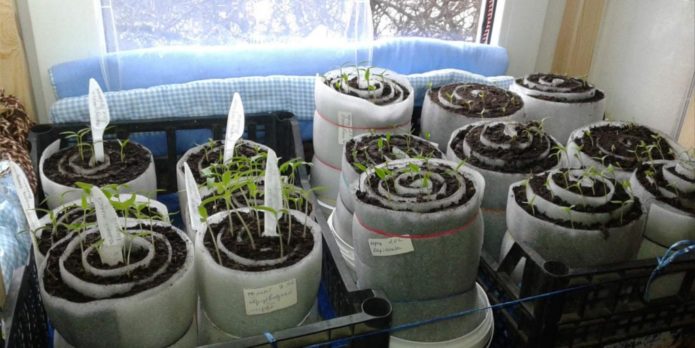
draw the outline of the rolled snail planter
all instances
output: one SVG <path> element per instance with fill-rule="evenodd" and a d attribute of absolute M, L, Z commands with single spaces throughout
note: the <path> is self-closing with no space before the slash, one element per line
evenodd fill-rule
<path fill-rule="evenodd" d="M 359 286 L 365 288 L 382 288 L 392 300 L 436 298 L 464 292 L 472 287 L 475 281 L 482 239 L 482 216 L 478 213 L 485 186 L 484 180 L 480 174 L 464 167 L 456 168 L 456 164 L 448 161 L 434 159 L 426 161 L 410 159 L 389 162 L 375 167 L 362 174 L 355 195 L 355 212 L 353 222 L 353 235 L 355 246 L 356 258 L 363 264 L 357 268 Z M 369 247 L 380 240 L 397 236 L 412 243 L 413 251 L 393 256 L 374 255 L 380 252 Z M 382 180 L 376 172 L 385 169 L 391 171 L 388 180 Z M 438 284 L 428 284 L 420 281 L 425 274 L 429 278 L 438 280 Z M 427 182 L 423 183 L 425 174 L 429 176 Z"/>
<path fill-rule="evenodd" d="M 406 159 L 389 162 L 375 167 L 362 174 L 355 195 L 355 212 L 353 220 L 353 232 L 357 281 L 359 288 L 378 288 L 384 290 L 389 299 L 395 302 L 412 302 L 399 304 L 400 315 L 394 313 L 394 317 L 427 319 L 428 313 L 449 313 L 473 308 L 475 300 L 475 282 L 482 243 L 483 223 L 479 209 L 485 186 L 484 180 L 480 174 L 466 168 L 459 168 L 452 162 L 437 159 L 427 160 Z M 424 330 L 393 333 L 397 336 L 418 340 L 446 340 L 466 334 L 460 330 L 472 319 L 466 317 L 455 320 L 459 325 L 448 324 L 429 326 Z M 423 311 L 418 301 L 427 301 L 429 310 Z M 434 282 L 424 282 L 423 279 L 434 279 Z M 384 169 L 390 172 L 384 176 Z"/>
<path fill-rule="evenodd" d="M 85 151 L 83 160 L 80 156 L 77 146 L 61 149 L 60 140 L 56 140 L 44 150 L 39 163 L 39 171 L 41 183 L 49 208 L 53 209 L 66 202 L 72 201 L 80 198 L 81 191 L 74 186 L 75 182 L 83 182 L 99 186 L 110 184 L 120 184 L 122 193 L 137 193 L 152 198 L 156 198 L 156 175 L 153 157 L 150 151 L 142 145 L 130 142 L 125 145 L 123 161 L 121 161 L 120 146 L 116 141 L 104 141 L 105 162 L 90 165 L 91 151 Z"/>
<path fill-rule="evenodd" d="M 280 256 L 278 237 L 260 237 L 258 230 L 263 230 L 263 218 L 258 219 L 250 209 L 244 208 L 233 211 L 218 213 L 209 217 L 206 224 L 196 235 L 196 258 L 200 299 L 202 310 L 211 323 L 229 335 L 243 337 L 296 326 L 309 313 L 316 298 L 320 281 L 322 244 L 320 227 L 309 216 L 297 211 L 290 211 L 293 223 L 290 248 Z M 255 239 L 256 250 L 251 249 L 241 221 L 243 217 Z M 279 230 L 287 232 L 290 228 L 288 219 L 284 216 L 279 222 Z M 232 218 L 235 236 L 229 233 L 228 216 Z"/>
<path fill-rule="evenodd" d="M 528 120 L 545 120 L 546 128 L 549 133 L 564 144 L 574 129 L 602 120 L 605 112 L 605 93 L 583 80 L 554 74 L 532 74 L 515 81 L 510 90 L 519 94 L 523 98 Z"/>
<path fill-rule="evenodd" d="M 312 160 L 313 165 L 311 180 L 312 187 L 326 187 L 323 191 L 318 193 L 319 199 L 331 206 L 335 206 L 342 160 L 343 145 L 354 136 L 370 132 L 399 134 L 408 133 L 411 127 L 411 120 L 414 104 L 414 90 L 407 78 L 385 69 L 360 67 L 353 69 L 342 69 L 331 71 L 322 76 L 317 77 L 315 85 L 315 99 L 316 109 L 313 126 L 315 156 Z"/>
<path fill-rule="evenodd" d="M 196 291 L 193 246 L 185 233 L 166 223 L 132 220 L 127 223 L 121 222 L 130 233 L 124 249 L 131 249 L 127 264 L 121 263 L 113 267 L 101 263 L 96 248 L 100 240 L 99 232 L 95 227 L 79 234 L 73 234 L 59 241 L 49 252 L 44 263 L 39 268 L 39 281 L 42 300 L 50 320 L 65 341 L 74 346 L 83 347 L 164 347 L 172 345 L 184 337 L 193 323 L 196 305 Z M 140 236 L 144 232 L 148 236 Z"/>
<path fill-rule="evenodd" d="M 436 145 L 416 136 L 407 134 L 399 135 L 386 135 L 365 134 L 354 137 L 346 143 L 342 158 L 341 175 L 339 185 L 339 193 L 333 217 L 333 227 L 341 240 L 345 242 L 348 247 L 352 248 L 353 241 L 352 232 L 352 222 L 354 210 L 354 203 L 351 191 L 351 187 L 357 183 L 362 171 L 358 166 L 366 168 L 393 160 L 415 157 L 424 158 L 435 158 L 442 159 L 444 155 Z M 348 250 L 351 255 L 345 255 L 354 259 L 353 251 Z"/>
<path fill-rule="evenodd" d="M 643 208 L 647 220 L 642 243 L 638 255 L 638 259 L 651 259 L 663 256 L 670 246 L 682 240 L 695 240 L 695 161 L 688 158 L 682 158 L 677 161 L 657 161 L 644 163 L 638 167 L 631 177 L 630 182 L 634 193 L 643 203 Z M 684 274 L 676 273 L 659 277 L 651 285 L 649 291 L 651 299 L 674 295 L 680 290 Z"/>
<path fill-rule="evenodd" d="M 470 84 L 451 84 L 429 90 L 425 97 L 422 109 L 422 134 L 429 134 L 431 141 L 437 143 L 442 151 L 446 153 L 446 145 L 451 135 L 452 131 L 465 125 L 487 119 L 502 121 L 523 121 L 526 117 L 523 100 L 518 94 L 493 86 L 474 83 Z"/>
<path fill-rule="evenodd" d="M 179 203 L 182 219 L 188 231 L 191 231 L 189 224 L 187 198 L 184 176 L 184 163 L 188 163 L 191 169 L 192 174 L 198 185 L 202 185 L 206 183 L 206 172 L 210 172 L 217 169 L 221 172 L 227 169 L 231 169 L 241 171 L 256 169 L 261 173 L 265 165 L 265 157 L 269 149 L 267 146 L 251 141 L 239 138 L 234 149 L 234 155 L 233 162 L 225 166 L 221 165 L 223 155 L 224 141 L 215 141 L 205 144 L 199 145 L 188 150 L 178 161 L 176 167 L 176 176 L 177 182 Z M 245 158 L 250 161 L 241 160 Z M 190 238 L 195 238 L 193 234 Z"/>
<path fill-rule="evenodd" d="M 85 212 L 81 205 L 81 200 L 74 201 L 66 203 L 52 210 L 55 220 L 51 220 L 50 214 L 44 215 L 39 221 L 41 228 L 33 234 L 34 238 L 34 253 L 37 266 L 41 264 L 50 248 L 64 238 L 75 231 L 70 230 L 69 226 L 78 223 L 95 223 L 96 216 L 91 203 L 91 198 L 87 197 L 87 201 L 90 211 Z M 134 203 L 139 204 L 147 205 L 146 209 L 141 209 L 139 213 L 144 216 L 153 218 L 152 220 L 169 223 L 169 216 L 167 207 L 159 202 L 144 196 L 136 195 Z M 123 210 L 116 209 L 117 215 L 131 220 L 136 218 L 137 209 L 133 206 L 128 214 Z M 123 202 L 132 198 L 132 194 L 121 194 L 111 199 Z"/>
<path fill-rule="evenodd" d="M 634 170 L 643 162 L 654 160 L 672 160 L 683 151 L 679 145 L 660 132 L 642 125 L 613 121 L 602 121 L 575 130 L 570 136 L 567 146 L 567 153 L 569 168 L 592 167 L 604 170 L 610 165 L 614 168 L 614 174 L 617 180 L 621 181 L 630 179 Z"/>
<path fill-rule="evenodd" d="M 495 121 L 480 121 L 455 130 L 452 135 L 447 147 L 447 159 L 457 163 L 463 161 L 471 168 L 481 173 L 487 183 L 482 206 L 485 230 L 483 247 L 491 255 L 498 256 L 503 237 L 507 229 L 505 217 L 508 191 L 513 183 L 523 180 L 533 174 L 561 167 L 564 163 L 564 157 L 557 153 L 558 142 L 551 136 L 545 133 L 538 122 L 521 123 L 510 121 L 505 122 Z"/>
<path fill-rule="evenodd" d="M 613 180 L 599 176 L 587 176 L 585 172 L 580 170 L 554 170 L 532 176 L 527 182 L 517 182 L 510 187 L 506 215 L 509 233 L 514 240 L 525 242 L 547 260 L 561 262 L 570 267 L 586 267 L 635 259 L 639 247 L 644 221 L 639 199 L 632 196 L 627 189 Z"/>
<path fill-rule="evenodd" d="M 657 161 L 643 164 L 636 170 L 631 179 L 631 185 L 635 194 L 643 203 L 643 209 L 647 215 L 647 221 L 644 236 L 646 242 L 651 242 L 665 249 L 677 242 L 683 240 L 695 240 L 695 161 L 685 159 L 680 161 Z M 641 257 L 662 256 L 663 252 L 658 255 L 640 255 Z"/>

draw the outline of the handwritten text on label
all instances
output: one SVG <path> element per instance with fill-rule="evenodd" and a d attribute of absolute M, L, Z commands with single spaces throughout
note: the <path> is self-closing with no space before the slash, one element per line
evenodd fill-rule
<path fill-rule="evenodd" d="M 251 289 L 243 289 L 246 313 L 248 315 L 258 315 L 272 312 L 289 307 L 297 303 L 297 292 L 296 279 L 290 279 L 290 280 L 280 283 L 261 288 Z"/>
<path fill-rule="evenodd" d="M 411 239 L 405 238 L 391 237 L 393 238 L 377 239 L 368 239 L 371 252 L 373 256 L 390 256 L 408 253 L 414 251 L 414 248 Z"/>

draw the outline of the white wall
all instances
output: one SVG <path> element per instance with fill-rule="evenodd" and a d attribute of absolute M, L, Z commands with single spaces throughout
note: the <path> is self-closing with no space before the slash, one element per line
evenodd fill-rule
<path fill-rule="evenodd" d="M 632 121 L 648 125 L 676 137 L 691 93 L 690 89 L 695 75 L 695 0 L 654 1 L 650 0 L 634 0 L 632 1 L 607 1 L 603 21 L 600 29 L 598 41 L 594 54 L 589 80 L 607 93 L 607 110 L 609 118 Z"/>
<path fill-rule="evenodd" d="M 491 38 L 491 43 L 507 48 L 509 58 L 509 66 L 506 74 L 518 77 L 538 71 L 543 72 L 549 71 L 552 63 L 558 33 L 560 28 L 566 0 L 499 0 L 497 4 L 495 21 Z"/>
<path fill-rule="evenodd" d="M 49 77 L 48 70 L 51 66 L 68 61 L 105 53 L 103 27 L 101 23 L 100 6 L 98 0 L 71 0 L 67 1 L 49 0 L 36 1 L 32 0 L 18 0 L 17 5 L 20 21 L 20 25 L 25 46 L 39 122 L 49 122 L 48 110 L 55 100 Z"/>

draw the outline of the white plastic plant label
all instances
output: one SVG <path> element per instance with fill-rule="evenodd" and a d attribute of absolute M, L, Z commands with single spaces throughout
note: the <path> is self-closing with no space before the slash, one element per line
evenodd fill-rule
<path fill-rule="evenodd" d="M 233 158 L 235 143 L 242 137 L 245 124 L 245 119 L 244 110 L 240 95 L 238 93 L 234 93 L 233 99 L 228 114 L 224 145 L 223 160 L 226 163 Z"/>
<path fill-rule="evenodd" d="M 201 226 L 200 216 L 198 209 L 202 201 L 201 200 L 200 194 L 197 183 L 194 178 L 192 172 L 188 163 L 184 163 L 184 175 L 185 185 L 187 196 L 187 207 L 189 214 L 190 224 L 194 232 L 200 231 Z"/>
<path fill-rule="evenodd" d="M 338 112 L 338 124 L 340 125 L 339 129 L 338 138 L 339 145 L 343 145 L 347 142 L 353 137 L 352 120 L 352 115 L 350 112 L 346 112 L 340 111 L 342 112 Z"/>
<path fill-rule="evenodd" d="M 23 170 L 15 163 L 10 161 L 9 166 L 12 177 L 18 198 L 23 209 L 29 227 L 31 231 L 35 231 L 40 227 L 39 220 L 36 213 L 34 197 L 30 186 Z"/>
<path fill-rule="evenodd" d="M 392 238 L 375 239 L 369 238 L 369 245 L 371 252 L 373 256 L 391 256 L 403 254 L 413 252 L 414 249 L 411 238 L 407 238 L 391 237 Z"/>
<path fill-rule="evenodd" d="M 94 205 L 97 219 L 97 224 L 103 243 L 98 249 L 99 255 L 102 263 L 113 266 L 123 261 L 123 255 L 122 250 L 124 243 L 124 237 L 122 232 L 118 223 L 118 217 L 113 207 L 108 199 L 100 189 L 96 186 L 91 189 L 92 201 Z"/>
<path fill-rule="evenodd" d="M 264 230 L 261 236 L 268 237 L 275 237 L 279 236 L 277 232 L 277 224 L 282 215 L 281 211 L 283 199 L 282 194 L 282 187 L 278 165 L 278 158 L 273 150 L 268 150 L 264 180 L 264 205 L 272 209 L 277 213 L 274 215 L 267 211 L 264 215 Z"/>
<path fill-rule="evenodd" d="M 243 289 L 244 294 L 245 310 L 247 315 L 258 315 L 272 312 L 293 306 L 297 303 L 297 289 L 296 280 L 295 278 L 276 284 L 260 288 L 252 289 Z"/>
<path fill-rule="evenodd" d="M 90 121 L 95 160 L 100 163 L 104 161 L 103 134 L 110 121 L 110 116 L 105 96 L 98 83 L 93 78 L 89 80 L 89 90 L 88 101 Z"/>

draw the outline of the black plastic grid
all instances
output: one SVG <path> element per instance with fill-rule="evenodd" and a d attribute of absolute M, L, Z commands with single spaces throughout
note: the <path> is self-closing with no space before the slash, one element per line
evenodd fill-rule
<path fill-rule="evenodd" d="M 359 347 L 380 347 L 388 345 L 389 336 L 387 332 L 356 339 L 352 336 L 387 329 L 391 322 L 391 304 L 381 292 L 372 290 L 358 290 L 327 227 L 325 217 L 317 208 L 316 214 L 324 235 L 324 251 L 322 275 L 322 284 L 328 291 L 329 302 L 336 314 L 335 318 L 271 333 L 279 347 L 297 347 L 343 339 L 340 346 Z M 7 312 L 12 314 L 6 324 L 9 329 L 8 347 L 46 347 L 48 342 L 48 332 L 45 313 L 38 293 L 37 276 L 33 258 L 26 271 L 22 269 L 16 271 L 12 283 L 22 284 L 7 298 L 17 298 L 8 302 Z M 221 116 L 114 122 L 116 136 L 122 140 L 132 134 L 147 132 L 165 132 L 167 155 L 154 156 L 159 188 L 168 193 L 176 192 L 175 168 L 176 160 L 181 156 L 177 152 L 177 131 L 200 129 L 210 129 L 215 140 L 223 138 L 227 116 Z M 303 158 L 304 153 L 298 123 L 292 114 L 286 111 L 247 115 L 245 138 L 259 142 L 273 148 L 282 159 Z M 32 162 L 36 165 L 43 150 L 60 136 L 62 131 L 75 131 L 85 127 L 84 122 L 54 125 L 38 125 L 30 134 Z M 259 335 L 216 345 L 226 347 L 252 347 L 269 346 L 267 336 Z M 309 187 L 306 171 L 301 169 L 300 176 L 303 187 Z M 316 198 L 312 196 L 314 206 L 318 207 Z M 26 345 L 14 345 L 9 342 L 19 342 Z"/>
<path fill-rule="evenodd" d="M 562 289 L 578 288 L 572 291 L 515 306 L 505 307 L 495 311 L 496 327 L 494 347 L 598 347 L 658 333 L 681 329 L 685 332 L 693 332 L 695 328 L 695 257 L 689 256 L 675 262 L 659 274 L 683 274 L 680 290 L 677 295 L 646 301 L 643 295 L 650 275 L 656 267 L 656 260 L 639 260 L 589 268 L 569 268 L 558 262 L 547 261 L 526 245 L 516 243 L 499 263 L 483 252 L 478 279 L 485 289 L 493 305 Z M 522 259 L 526 259 L 521 284 L 514 283 L 512 275 L 513 270 Z"/>

